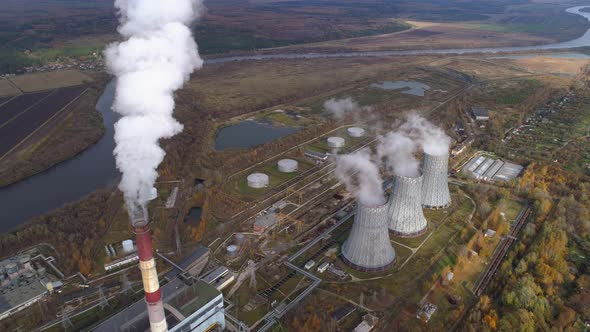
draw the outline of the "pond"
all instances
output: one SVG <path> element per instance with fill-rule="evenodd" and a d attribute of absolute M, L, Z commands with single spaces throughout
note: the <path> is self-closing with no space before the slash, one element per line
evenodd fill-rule
<path fill-rule="evenodd" d="M 378 83 L 374 83 L 369 86 L 385 90 L 402 90 L 399 92 L 406 94 L 423 97 L 425 95 L 425 91 L 429 90 L 430 86 L 420 82 L 414 81 L 386 81 Z"/>
<path fill-rule="evenodd" d="M 302 129 L 301 128 L 284 126 L 278 126 L 254 120 L 244 120 L 244 121 L 224 127 L 218 131 L 215 141 L 215 149 L 219 151 L 230 149 L 250 148 L 294 133 Z"/>
<path fill-rule="evenodd" d="M 184 222 L 195 226 L 199 225 L 202 215 L 202 208 L 200 207 L 195 207 L 190 209 L 188 215 L 185 217 Z"/>

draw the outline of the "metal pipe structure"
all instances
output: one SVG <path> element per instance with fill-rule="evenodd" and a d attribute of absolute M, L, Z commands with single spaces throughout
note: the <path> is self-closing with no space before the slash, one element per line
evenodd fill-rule
<path fill-rule="evenodd" d="M 389 209 L 389 214 L 391 218 L 389 224 L 389 229 L 393 234 L 404 237 L 412 237 L 421 235 L 427 230 L 427 221 L 424 216 L 421 201 L 423 176 L 413 177 L 408 177 L 396 175 L 393 180 Z"/>
<path fill-rule="evenodd" d="M 153 246 L 149 224 L 146 217 L 142 217 L 137 219 L 133 218 L 132 221 L 133 231 L 136 236 L 137 250 L 139 258 L 139 267 L 141 272 L 147 307 L 147 311 L 150 324 L 150 328 L 152 332 L 163 332 L 168 331 L 159 283 L 156 265 L 153 255 Z"/>
<path fill-rule="evenodd" d="M 358 202 L 354 222 L 349 236 L 342 246 L 342 253 L 343 259 L 348 265 L 357 270 L 365 272 L 383 271 L 388 269 L 394 265 L 395 261 L 395 252 L 389 239 L 388 226 L 389 222 L 388 209 L 388 204 L 384 204 L 379 206 L 366 206 L 359 203 Z"/>
<path fill-rule="evenodd" d="M 424 154 L 422 165 L 423 180 L 422 189 L 422 203 L 423 207 L 433 209 L 445 208 L 450 206 L 451 200 L 448 184 L 448 161 L 449 157 L 448 153 L 441 155 L 432 155 L 425 153 Z"/>

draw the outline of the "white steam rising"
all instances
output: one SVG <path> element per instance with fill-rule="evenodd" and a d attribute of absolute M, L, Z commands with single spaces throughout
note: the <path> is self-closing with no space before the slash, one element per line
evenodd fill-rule
<path fill-rule="evenodd" d="M 115 140 L 117 145 L 114 152 L 118 168 L 122 173 L 122 179 L 119 187 L 123 193 L 131 215 L 135 215 L 139 210 L 145 213 L 145 208 L 158 175 L 157 168 L 164 158 L 165 152 L 159 145 L 159 140 L 170 137 L 182 131 L 182 125 L 173 118 L 174 102 L 174 91 L 182 87 L 193 71 L 201 67 L 203 63 L 188 25 L 200 15 L 203 0 L 115 0 L 115 6 L 118 10 L 120 23 L 118 31 L 127 40 L 109 45 L 105 52 L 107 69 L 118 78 L 113 110 L 123 116 L 115 125 Z"/>
<path fill-rule="evenodd" d="M 377 151 L 380 159 L 385 158 L 386 160 L 386 164 L 392 174 L 408 177 L 416 177 L 420 175 L 419 162 L 414 154 L 416 154 L 418 145 L 416 141 L 405 135 L 405 133 L 397 131 L 392 131 L 383 136 L 379 136 L 378 139 Z"/>
<path fill-rule="evenodd" d="M 369 149 L 363 149 L 349 154 L 336 156 L 336 168 L 335 173 L 338 178 L 346 187 L 348 191 L 354 194 L 359 202 L 364 205 L 373 206 L 383 205 L 385 202 L 382 186 L 382 179 L 377 165 L 373 160 Z"/>
<path fill-rule="evenodd" d="M 342 120 L 350 114 L 357 114 L 361 111 L 367 110 L 367 107 L 362 107 L 355 101 L 350 97 L 340 99 L 332 98 L 324 102 L 324 106 L 325 110 L 332 114 L 334 118 L 338 120 Z"/>
<path fill-rule="evenodd" d="M 427 154 L 439 156 L 448 154 L 451 142 L 451 138 L 440 128 L 434 125 L 423 117 L 416 113 L 410 113 L 407 117 L 405 123 L 401 125 L 399 129 L 419 144 Z"/>

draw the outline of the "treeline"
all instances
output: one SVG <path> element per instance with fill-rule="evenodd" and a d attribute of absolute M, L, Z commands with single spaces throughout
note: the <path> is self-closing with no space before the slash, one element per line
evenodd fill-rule
<path fill-rule="evenodd" d="M 566 172 L 556 167 L 532 164 L 527 170 L 519 184 L 519 190 L 534 202 L 535 218 L 523 231 L 523 235 L 503 263 L 489 290 L 489 296 L 483 296 L 467 316 L 463 326 L 464 331 L 577 331 L 583 328 L 583 320 L 590 318 L 590 225 L 590 183 L 589 178 Z"/>
<path fill-rule="evenodd" d="M 0 256 L 4 257 L 15 254 L 20 251 L 39 243 L 49 243 L 57 250 L 57 264 L 67 274 L 79 271 L 87 275 L 92 267 L 91 258 L 91 252 L 96 242 L 101 240 L 96 237 L 103 233 L 106 223 L 100 219 L 105 209 L 111 193 L 107 192 L 96 192 L 77 202 L 65 206 L 46 215 L 36 218 L 20 229 L 0 235 Z"/>

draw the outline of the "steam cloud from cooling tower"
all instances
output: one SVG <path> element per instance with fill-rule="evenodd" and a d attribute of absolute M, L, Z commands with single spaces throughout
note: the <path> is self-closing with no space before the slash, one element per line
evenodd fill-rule
<path fill-rule="evenodd" d="M 377 163 L 373 159 L 369 149 L 363 149 L 349 154 L 336 156 L 336 168 L 335 173 L 338 178 L 346 187 L 349 192 L 354 193 L 360 204 L 367 206 L 379 206 L 385 204 L 385 199 L 382 187 L 382 180 Z"/>
<path fill-rule="evenodd" d="M 147 219 L 146 206 L 158 175 L 157 168 L 164 158 L 165 152 L 159 145 L 159 140 L 172 137 L 182 131 L 183 126 L 173 118 L 174 102 L 174 92 L 183 86 L 193 71 L 201 67 L 203 63 L 188 25 L 200 15 L 202 8 L 202 0 L 115 0 L 115 6 L 118 10 L 120 22 L 118 31 L 126 40 L 108 46 L 105 52 L 107 69 L 118 78 L 113 110 L 123 116 L 115 125 L 115 135 L 116 147 L 114 152 L 118 169 L 123 173 L 119 188 L 123 193 L 131 217 L 139 215 Z"/>
<path fill-rule="evenodd" d="M 387 167 L 392 174 L 408 177 L 417 177 L 420 175 L 419 162 L 415 156 L 418 146 L 416 141 L 409 137 L 404 132 L 392 131 L 383 136 L 379 136 L 377 149 L 380 159 L 385 158 Z"/>
<path fill-rule="evenodd" d="M 405 123 L 400 126 L 399 130 L 405 133 L 405 135 L 415 140 L 422 148 L 424 152 L 431 155 L 440 156 L 448 154 L 451 142 L 451 138 L 440 128 L 436 126 L 418 114 L 413 112 L 407 115 Z"/>
<path fill-rule="evenodd" d="M 330 113 L 337 120 L 342 120 L 350 114 L 357 114 L 362 111 L 369 110 L 369 107 L 362 107 L 355 101 L 350 97 L 340 99 L 332 98 L 324 102 L 324 109 Z"/>

